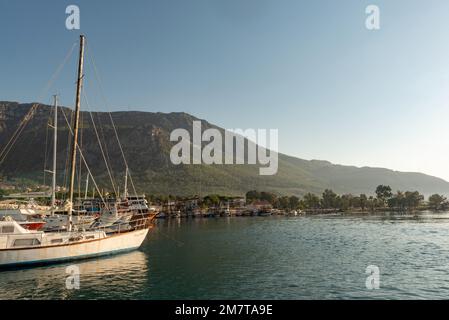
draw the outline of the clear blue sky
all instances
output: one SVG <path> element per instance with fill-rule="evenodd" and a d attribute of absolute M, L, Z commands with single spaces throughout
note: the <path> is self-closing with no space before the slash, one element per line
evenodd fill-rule
<path fill-rule="evenodd" d="M 418 171 L 449 179 L 449 1 L 397 0 L 393 1 L 255 0 L 66 1 L 32 1 L 0 0 L 0 51 L 0 100 L 29 102 L 37 100 L 47 81 L 80 33 L 65 29 L 65 7 L 70 4 L 78 4 L 81 11 L 81 32 L 86 34 L 112 110 L 184 111 L 226 128 L 279 128 L 280 152 L 308 159 L 325 159 L 335 163 L 362 166 L 377 166 L 406 171 Z M 63 104 L 73 105 L 76 59 L 72 59 L 51 91 L 41 99 L 48 103 L 53 92 L 60 93 Z M 378 32 L 365 29 L 365 8 L 369 3 L 380 6 L 381 28 Z M 104 110 L 93 83 L 89 86 L 92 75 L 88 67 L 86 79 L 91 105 Z"/>

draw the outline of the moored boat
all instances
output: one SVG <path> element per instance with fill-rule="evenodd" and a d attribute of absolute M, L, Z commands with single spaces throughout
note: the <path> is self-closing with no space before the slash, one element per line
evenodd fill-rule
<path fill-rule="evenodd" d="M 0 267 L 6 267 L 36 264 L 46 264 L 51 263 L 105 255 L 135 249 L 139 247 L 145 238 L 149 230 L 148 221 L 146 218 L 142 223 L 131 230 L 120 230 L 112 234 L 108 234 L 102 229 L 80 232 L 70 232 L 50 233 L 39 231 L 33 231 L 27 230 L 14 221 L 0 221 Z"/>
<path fill-rule="evenodd" d="M 30 221 L 26 221 L 22 222 L 19 222 L 19 225 L 25 229 L 34 231 L 41 230 L 44 226 L 47 223 L 44 221 L 34 221 L 36 222 Z"/>
<path fill-rule="evenodd" d="M 50 232 L 54 232 L 67 230 L 70 218 L 67 212 L 55 212 L 54 214 L 44 217 L 45 226 L 43 227 L 42 231 Z M 81 230 L 90 228 L 98 217 L 98 215 L 87 214 L 86 212 L 72 212 L 71 219 L 71 224 L 73 228 L 77 230 Z"/>
<path fill-rule="evenodd" d="M 118 218 L 113 227 L 101 224 L 95 227 L 83 228 L 76 227 L 76 216 L 83 211 L 77 210 L 73 204 L 75 185 L 76 161 L 78 152 L 92 179 L 91 173 L 78 142 L 78 133 L 80 118 L 80 110 L 81 92 L 84 75 L 83 71 L 84 57 L 84 47 L 85 37 L 80 35 L 80 51 L 78 65 L 75 110 L 73 117 L 73 128 L 69 127 L 73 138 L 70 148 L 69 188 L 67 201 L 64 210 L 67 215 L 57 215 L 55 203 L 56 167 L 56 148 L 57 100 L 55 95 L 55 121 L 54 148 L 53 175 L 52 206 L 49 215 L 50 219 L 54 219 L 57 226 L 65 224 L 65 231 L 49 232 L 27 230 L 11 218 L 6 218 L 6 221 L 0 221 L 0 267 L 17 266 L 32 264 L 51 263 L 55 262 L 87 258 L 137 249 L 143 242 L 152 225 L 152 218 L 144 218 L 133 222 L 132 226 L 129 222 L 133 213 L 128 206 L 116 201 L 112 207 L 103 197 L 95 182 L 94 184 L 104 206 L 113 219 Z M 88 214 L 84 216 L 93 217 Z"/>
<path fill-rule="evenodd" d="M 265 210 L 267 209 L 263 210 L 262 210 L 258 212 L 259 217 L 260 216 L 265 216 L 263 217 L 269 216 L 273 215 L 272 214 L 271 210 Z"/>
<path fill-rule="evenodd" d="M 158 219 L 165 219 L 167 218 L 167 214 L 163 211 L 160 211 L 160 212 L 156 214 L 155 218 Z"/>

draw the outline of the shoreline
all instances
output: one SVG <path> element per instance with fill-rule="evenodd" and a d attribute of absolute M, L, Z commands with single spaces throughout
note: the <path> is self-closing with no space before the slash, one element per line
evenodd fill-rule
<path fill-rule="evenodd" d="M 287 212 L 269 213 L 263 212 L 259 213 L 245 214 L 218 215 L 199 215 L 185 214 L 164 216 L 156 217 L 157 220 L 186 219 L 207 219 L 220 218 L 261 217 L 294 217 L 317 216 L 327 216 L 325 215 L 333 216 L 337 215 L 341 216 L 350 215 L 366 216 L 376 214 L 385 214 L 406 215 L 424 213 L 433 213 L 435 214 L 448 212 L 448 210 L 436 210 L 426 207 L 422 207 L 414 210 L 383 208 L 377 208 L 374 210 L 352 210 L 330 209 L 305 210 L 297 213 L 298 214 L 292 214 Z"/>

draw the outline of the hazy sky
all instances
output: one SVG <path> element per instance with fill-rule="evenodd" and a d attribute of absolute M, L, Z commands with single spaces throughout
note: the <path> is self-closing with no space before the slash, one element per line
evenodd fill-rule
<path fill-rule="evenodd" d="M 88 1 L 34 1 L 0 0 L 0 99 L 24 102 L 36 101 L 51 75 L 63 59 L 82 31 L 88 38 L 88 55 L 93 56 L 101 77 L 104 89 L 112 110 L 184 111 L 226 128 L 279 128 L 280 152 L 308 159 L 323 159 L 340 164 L 384 167 L 404 171 L 419 171 L 449 180 L 449 44 L 449 1 L 400 0 L 388 1 L 331 0 L 327 1 L 272 0 Z M 73 106 L 76 52 L 51 90 L 39 99 L 48 103 L 52 94 L 58 91 L 64 104 Z M 86 67 L 86 90 L 92 106 L 99 110 L 106 110 L 96 89 L 92 69 L 89 63 Z M 70 4 L 78 4 L 81 11 L 81 31 L 68 31 L 65 27 L 65 7 Z M 371 32 L 365 28 L 365 9 L 370 3 L 380 7 L 381 30 Z"/>

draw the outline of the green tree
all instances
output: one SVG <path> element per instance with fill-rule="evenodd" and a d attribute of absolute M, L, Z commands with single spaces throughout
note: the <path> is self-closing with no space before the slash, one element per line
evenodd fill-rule
<path fill-rule="evenodd" d="M 447 198 L 442 195 L 436 194 L 434 194 L 430 196 L 428 200 L 429 204 L 430 207 L 435 210 L 439 210 L 444 207 L 447 202 Z"/>
<path fill-rule="evenodd" d="M 337 194 L 331 190 L 329 189 L 327 189 L 323 192 L 322 197 L 322 204 L 323 208 L 337 208 L 338 201 Z"/>
<path fill-rule="evenodd" d="M 375 194 L 376 192 L 377 199 L 379 199 L 383 205 L 384 204 L 388 201 L 388 199 L 392 197 L 392 190 L 390 186 L 380 185 L 376 188 Z"/>
<path fill-rule="evenodd" d="M 376 200 L 373 196 L 370 196 L 367 200 L 367 204 L 366 204 L 368 208 L 372 211 L 374 211 L 374 209 L 375 209 L 377 205 L 377 200 L 376 202 L 377 198 Z"/>
<path fill-rule="evenodd" d="M 350 200 L 350 207 L 353 208 L 360 208 L 360 197 L 358 196 L 352 196 L 352 198 Z"/>
<path fill-rule="evenodd" d="M 424 196 L 418 193 L 420 192 L 417 191 L 409 191 L 405 192 L 405 197 L 406 207 L 411 210 L 415 210 L 421 203 L 424 199 Z"/>
<path fill-rule="evenodd" d="M 268 201 L 269 203 L 273 205 L 275 204 L 277 200 L 277 196 L 273 193 L 267 192 L 261 192 L 259 196 L 259 199 L 264 201 Z"/>
<path fill-rule="evenodd" d="M 261 197 L 261 193 L 255 190 L 251 190 L 246 193 L 246 200 L 248 204 L 260 199 Z"/>
<path fill-rule="evenodd" d="M 283 196 L 278 198 L 278 205 L 280 209 L 287 210 L 289 209 L 290 202 L 289 201 L 289 197 L 287 196 Z"/>
<path fill-rule="evenodd" d="M 208 205 L 212 206 L 216 206 L 220 204 L 220 197 L 218 195 L 214 194 L 210 195 L 208 195 L 204 198 L 204 202 Z"/>
<path fill-rule="evenodd" d="M 399 191 L 396 191 L 398 192 L 387 200 L 387 203 L 390 208 L 404 210 L 406 206 L 405 195 L 403 192 Z"/>
<path fill-rule="evenodd" d="M 318 209 L 320 205 L 320 200 L 318 196 L 314 194 L 310 193 L 308 193 L 304 196 L 303 200 L 305 207 L 309 209 Z"/>
<path fill-rule="evenodd" d="M 343 210 L 345 211 L 352 207 L 353 203 L 353 199 L 354 197 L 350 194 L 345 194 L 338 198 L 337 203 L 338 207 Z"/>
<path fill-rule="evenodd" d="M 295 196 L 291 196 L 289 199 L 289 207 L 291 210 L 295 210 L 299 208 L 300 202 L 299 198 Z"/>
<path fill-rule="evenodd" d="M 364 211 L 367 205 L 368 199 L 366 195 L 367 194 L 360 194 L 359 198 L 360 200 L 360 209 L 361 207 L 362 211 Z"/>

